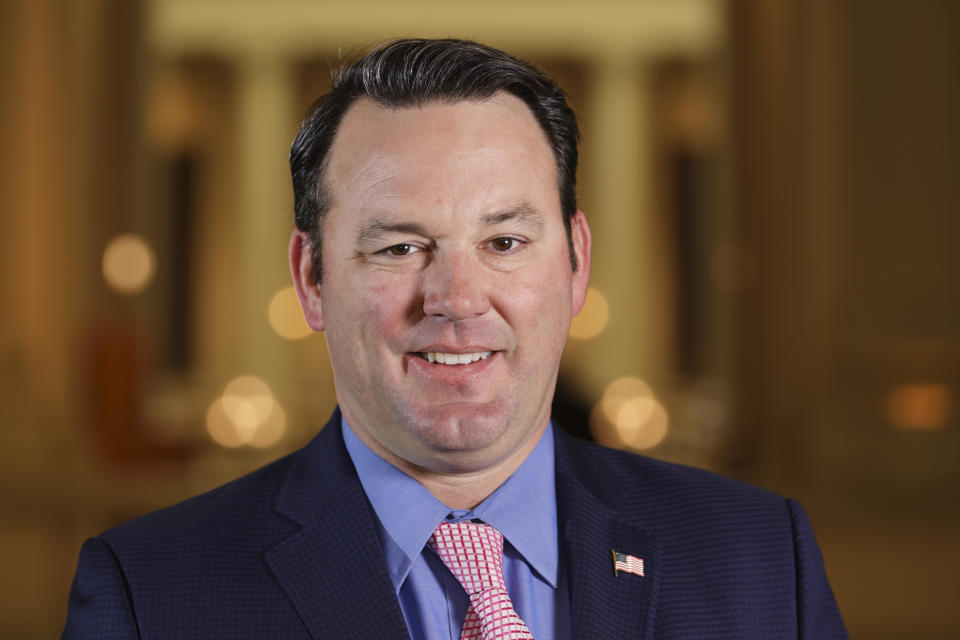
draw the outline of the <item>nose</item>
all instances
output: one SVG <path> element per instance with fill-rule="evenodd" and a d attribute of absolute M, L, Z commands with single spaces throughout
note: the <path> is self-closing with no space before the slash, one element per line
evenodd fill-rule
<path fill-rule="evenodd" d="M 450 253 L 443 255 L 438 253 L 422 273 L 423 311 L 427 316 L 440 316 L 455 320 L 461 320 L 482 315 L 488 311 L 490 307 L 482 265 L 479 264 L 468 255 L 463 253 Z"/>

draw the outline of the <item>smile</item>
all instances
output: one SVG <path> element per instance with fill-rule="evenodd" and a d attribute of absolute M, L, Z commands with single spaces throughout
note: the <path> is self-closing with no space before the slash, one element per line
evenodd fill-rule
<path fill-rule="evenodd" d="M 431 363 L 451 365 L 458 365 L 469 364 L 477 361 L 486 359 L 491 355 L 492 351 L 484 351 L 486 352 L 466 353 L 423 352 L 419 355 Z"/>

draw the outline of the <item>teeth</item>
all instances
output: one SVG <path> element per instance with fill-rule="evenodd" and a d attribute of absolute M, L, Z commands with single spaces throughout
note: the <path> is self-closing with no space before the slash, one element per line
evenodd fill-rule
<path fill-rule="evenodd" d="M 426 352 L 422 353 L 423 357 L 429 362 L 450 365 L 467 364 L 484 359 L 490 356 L 492 352 L 486 351 L 487 352 L 467 353 L 460 353 Z"/>

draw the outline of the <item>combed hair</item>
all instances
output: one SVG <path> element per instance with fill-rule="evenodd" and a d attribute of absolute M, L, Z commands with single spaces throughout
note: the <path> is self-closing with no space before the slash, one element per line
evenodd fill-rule
<path fill-rule="evenodd" d="M 290 161 L 294 193 L 295 224 L 298 229 L 308 234 L 311 250 L 311 276 L 318 284 L 323 276 L 321 253 L 324 217 L 330 206 L 330 193 L 324 177 L 335 135 L 344 116 L 352 104 L 360 98 L 368 98 L 385 107 L 398 108 L 421 106 L 430 102 L 481 101 L 503 91 L 516 96 L 528 106 L 545 134 L 555 156 L 561 211 L 570 249 L 571 264 L 576 268 L 576 260 L 571 239 L 571 221 L 576 211 L 576 175 L 579 134 L 576 118 L 562 89 L 541 70 L 502 51 L 475 42 L 453 39 L 401 39 L 382 44 L 361 57 L 341 67 L 335 75 L 331 90 L 317 99 L 310 108 L 291 146 Z"/>

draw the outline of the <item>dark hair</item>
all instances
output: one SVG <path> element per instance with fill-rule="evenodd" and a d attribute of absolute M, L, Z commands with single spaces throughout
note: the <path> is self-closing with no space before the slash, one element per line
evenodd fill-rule
<path fill-rule="evenodd" d="M 576 268 L 576 260 L 571 239 L 571 221 L 576 211 L 576 175 L 579 132 L 575 115 L 567 103 L 565 93 L 542 71 L 499 50 L 474 42 L 452 39 L 402 39 L 382 44 L 360 58 L 342 67 L 335 76 L 331 90 L 313 103 L 291 146 L 290 161 L 294 193 L 295 225 L 308 234 L 312 256 L 311 275 L 318 284 L 322 278 L 321 248 L 323 233 L 323 219 L 331 203 L 329 189 L 323 180 L 334 137 L 345 114 L 356 100 L 366 97 L 385 107 L 413 107 L 432 101 L 453 102 L 487 99 L 500 92 L 507 92 L 519 98 L 529 107 L 545 134 L 555 155 L 561 210 L 570 249 L 571 264 Z"/>

